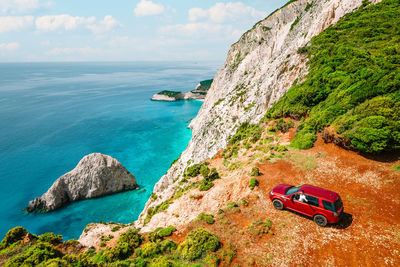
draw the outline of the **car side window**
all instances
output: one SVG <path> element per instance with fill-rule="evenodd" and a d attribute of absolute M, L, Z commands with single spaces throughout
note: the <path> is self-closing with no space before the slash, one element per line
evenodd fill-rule
<path fill-rule="evenodd" d="M 307 203 L 314 206 L 319 207 L 319 200 L 318 198 L 307 195 L 306 194 L 306 198 L 308 201 Z"/>
<path fill-rule="evenodd" d="M 299 194 L 295 194 L 294 197 L 294 199 L 298 201 L 300 196 Z"/>

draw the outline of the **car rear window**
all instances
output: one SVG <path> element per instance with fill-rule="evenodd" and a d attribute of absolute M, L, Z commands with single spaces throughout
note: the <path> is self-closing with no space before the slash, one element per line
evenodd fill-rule
<path fill-rule="evenodd" d="M 328 201 L 322 200 L 324 208 L 331 211 L 335 212 L 339 210 L 342 206 L 342 202 L 340 198 L 339 198 L 333 203 Z"/>
<path fill-rule="evenodd" d="M 335 211 L 338 211 L 342 206 L 343 205 L 341 200 L 340 197 L 335 201 L 334 206 L 335 204 Z"/>

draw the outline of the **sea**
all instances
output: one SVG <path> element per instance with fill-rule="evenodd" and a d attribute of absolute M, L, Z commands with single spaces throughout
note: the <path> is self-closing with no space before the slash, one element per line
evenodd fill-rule
<path fill-rule="evenodd" d="M 50 232 L 63 235 L 65 240 L 78 238 L 87 224 L 94 222 L 113 222 L 130 223 L 136 220 L 152 192 L 154 185 L 169 168 L 172 161 L 177 158 L 186 147 L 191 137 L 191 130 L 187 128 L 191 119 L 195 117 L 203 103 L 195 100 L 172 102 L 150 101 L 151 96 L 162 90 L 188 91 L 194 89 L 199 81 L 213 78 L 219 66 L 219 62 L 128 62 L 88 63 L 0 63 L 0 240 L 12 227 L 21 226 L 35 234 Z M 96 152 L 109 155 L 119 160 L 136 178 L 141 190 L 128 191 L 99 198 L 75 202 L 55 211 L 47 213 L 28 213 L 23 210 L 31 200 L 44 194 L 57 178 L 74 168 L 83 156 Z"/>

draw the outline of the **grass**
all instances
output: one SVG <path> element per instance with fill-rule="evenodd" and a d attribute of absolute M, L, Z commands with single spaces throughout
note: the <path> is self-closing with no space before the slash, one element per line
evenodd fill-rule
<path fill-rule="evenodd" d="M 396 172 L 400 172 L 400 163 L 398 164 L 394 164 L 391 168 L 392 170 Z"/>
<path fill-rule="evenodd" d="M 312 156 L 304 155 L 303 153 L 299 152 L 292 152 L 294 153 L 290 153 L 287 155 L 287 159 L 290 163 L 291 162 L 303 171 L 312 170 L 316 169 L 318 166 L 316 159 Z"/>

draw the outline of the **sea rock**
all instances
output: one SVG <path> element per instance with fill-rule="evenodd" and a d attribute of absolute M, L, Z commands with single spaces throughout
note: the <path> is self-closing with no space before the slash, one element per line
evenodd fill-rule
<path fill-rule="evenodd" d="M 110 156 L 98 153 L 93 153 L 82 158 L 76 167 L 71 171 L 58 178 L 44 195 L 29 202 L 29 206 L 25 210 L 31 212 L 40 210 L 48 212 L 57 209 L 70 202 L 85 199 L 93 198 L 119 192 L 138 188 L 135 177 L 117 160 Z"/>
<path fill-rule="evenodd" d="M 153 95 L 151 99 L 151 100 L 156 101 L 168 101 L 189 100 L 198 100 L 203 101 L 205 98 L 209 89 L 210 89 L 213 79 L 209 79 L 211 80 L 206 80 L 199 82 L 194 90 L 185 93 L 174 91 L 165 90 Z"/>

